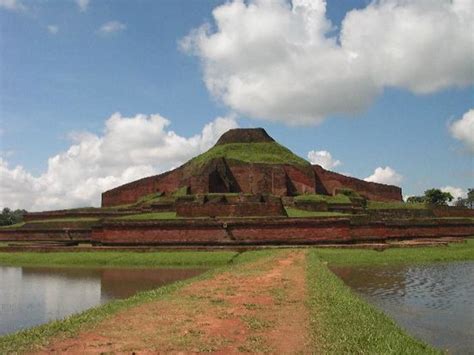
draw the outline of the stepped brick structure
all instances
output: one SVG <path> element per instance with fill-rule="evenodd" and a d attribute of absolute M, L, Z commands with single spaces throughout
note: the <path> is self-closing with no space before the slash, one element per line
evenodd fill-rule
<path fill-rule="evenodd" d="M 25 223 L 11 228 L 0 229 L 0 242 L 13 242 L 8 247 L 0 247 L 8 251 L 23 250 L 54 250 L 76 246 L 72 250 L 81 250 L 80 243 L 91 243 L 94 248 L 141 247 L 145 250 L 149 247 L 183 247 L 200 246 L 236 247 L 248 245 L 339 244 L 359 245 L 367 243 L 381 248 L 404 239 L 417 246 L 418 240 L 435 245 L 441 239 L 459 240 L 474 235 L 474 209 L 428 206 L 418 209 L 399 204 L 371 204 L 381 208 L 371 208 L 366 200 L 389 201 L 402 201 L 400 187 L 368 182 L 326 170 L 318 165 L 312 165 L 276 142 L 262 129 L 234 129 L 223 134 L 214 147 L 178 168 L 160 175 L 147 177 L 102 193 L 102 205 L 109 208 L 88 208 L 30 213 L 25 215 Z M 335 199 L 320 195 L 338 195 Z M 315 194 L 311 196 L 297 196 L 303 194 Z"/>
<path fill-rule="evenodd" d="M 369 182 L 325 170 L 320 165 L 312 165 L 295 156 L 304 163 L 285 162 L 279 163 L 259 161 L 254 163 L 232 158 L 224 156 L 212 157 L 197 164 L 193 159 L 180 167 L 166 173 L 141 179 L 102 193 L 102 207 L 109 207 L 133 203 L 137 201 L 142 197 L 154 193 L 170 194 L 185 187 L 189 194 L 222 193 L 270 194 L 277 196 L 291 196 L 308 193 L 314 193 L 332 195 L 342 188 L 354 190 L 362 196 L 372 200 L 385 201 L 402 201 L 402 196 L 400 187 Z M 238 145 L 245 156 L 246 144 L 272 143 L 286 150 L 273 140 L 263 128 L 255 129 L 233 129 L 222 135 L 212 150 L 227 145 Z"/>

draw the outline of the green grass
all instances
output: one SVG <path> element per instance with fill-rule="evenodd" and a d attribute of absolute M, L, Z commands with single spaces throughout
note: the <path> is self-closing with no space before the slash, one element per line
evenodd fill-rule
<path fill-rule="evenodd" d="M 70 266 L 93 267 L 188 267 L 215 266 L 223 266 L 240 255 L 236 252 L 230 251 L 218 251 L 214 252 L 198 251 L 181 251 L 177 252 L 149 252 L 145 253 L 127 252 L 74 252 L 36 253 L 32 252 L 10 253 L 0 253 L 0 265 L 23 266 Z"/>
<path fill-rule="evenodd" d="M 87 217 L 70 217 L 68 218 L 58 218 L 54 219 L 36 220 L 29 221 L 25 222 L 21 222 L 13 225 L 3 226 L 0 227 L 0 231 L 2 229 L 12 229 L 24 227 L 26 224 L 31 225 L 39 224 L 38 225 L 49 223 L 73 222 L 83 223 L 90 222 L 94 222 L 99 221 L 99 218 Z"/>
<path fill-rule="evenodd" d="M 71 337 L 82 330 L 89 329 L 94 325 L 108 317 L 113 315 L 120 311 L 145 303 L 159 300 L 168 297 L 172 297 L 173 292 L 178 290 L 192 282 L 209 278 L 221 272 L 238 267 L 242 264 L 255 261 L 264 257 L 273 257 L 276 251 L 261 250 L 263 251 L 252 251 L 239 254 L 239 258 L 234 256 L 229 260 L 226 256 L 227 264 L 224 266 L 215 268 L 191 279 L 180 281 L 149 291 L 139 293 L 132 297 L 121 300 L 116 300 L 69 317 L 63 320 L 55 321 L 12 334 L 0 337 L 0 354 L 13 353 L 30 352 L 40 346 L 45 344 L 53 337 Z M 175 262 L 180 258 L 178 254 L 184 255 L 188 261 L 190 255 L 198 253 L 202 254 L 198 260 L 208 260 L 206 266 L 211 267 L 216 265 L 208 263 L 212 260 L 220 259 L 216 255 L 221 254 L 217 252 L 176 252 L 171 259 Z M 136 258 L 132 258 L 128 255 L 128 260 L 133 260 L 137 261 L 142 260 L 146 254 L 137 253 Z M 0 264 L 3 256 L 0 252 Z M 145 265 L 141 262 L 140 266 L 150 266 Z M 131 266 L 129 261 L 126 265 Z M 72 253 L 67 253 L 70 257 Z M 125 254 L 134 254 L 132 253 L 122 253 Z M 209 254 L 207 257 L 203 254 Z"/>
<path fill-rule="evenodd" d="M 0 230 L 5 229 L 12 229 L 19 228 L 25 225 L 25 222 L 20 222 L 12 225 L 8 225 L 0 226 Z"/>
<path fill-rule="evenodd" d="M 429 208 L 425 204 L 421 203 L 412 203 L 398 202 L 396 201 L 392 202 L 370 201 L 369 199 L 367 206 L 368 209 L 425 209 Z"/>
<path fill-rule="evenodd" d="M 70 217 L 66 218 L 47 219 L 43 220 L 35 220 L 26 222 L 26 223 L 31 224 L 41 223 L 60 222 L 92 222 L 100 220 L 98 219 L 100 218 L 90 217 Z"/>
<path fill-rule="evenodd" d="M 138 199 L 136 203 L 133 204 L 135 205 L 144 204 L 153 202 L 158 201 L 163 198 L 162 193 L 153 193 L 151 194 L 145 195 Z"/>
<path fill-rule="evenodd" d="M 474 239 L 468 239 L 466 243 L 453 243 L 448 246 L 432 247 L 402 248 L 396 248 L 388 249 L 382 252 L 364 249 L 317 249 L 316 253 L 320 259 L 325 261 L 332 265 L 381 265 L 392 264 L 415 263 L 443 262 L 452 261 L 474 260 Z"/>
<path fill-rule="evenodd" d="M 223 157 L 230 160 L 235 160 L 250 163 L 277 164 L 288 164 L 309 167 L 310 163 L 304 159 L 299 157 L 286 148 L 275 142 L 266 143 L 232 143 L 215 146 L 208 151 L 194 158 L 190 162 L 190 167 L 200 167 L 204 165 L 210 160 Z"/>
<path fill-rule="evenodd" d="M 187 186 L 183 186 L 179 188 L 173 193 L 174 198 L 175 197 L 177 197 L 186 196 L 188 191 L 188 187 Z"/>
<path fill-rule="evenodd" d="M 347 217 L 351 215 L 335 212 L 328 212 L 308 211 L 290 207 L 285 207 L 288 217 L 294 218 L 303 217 Z"/>
<path fill-rule="evenodd" d="M 298 195 L 293 199 L 297 202 L 325 202 L 329 204 L 350 204 L 351 202 L 350 198 L 346 195 L 340 194 L 334 196 L 315 194 L 305 194 L 303 195 Z"/>
<path fill-rule="evenodd" d="M 176 219 L 177 218 L 176 213 L 177 212 L 151 212 L 149 213 L 144 213 L 125 216 L 113 218 L 112 220 L 123 220 L 136 221 L 153 220 L 157 220 Z"/>
<path fill-rule="evenodd" d="M 309 293 L 310 322 L 314 349 L 314 353 L 346 354 L 435 354 L 440 352 L 406 334 L 395 322 L 378 310 L 361 299 L 354 293 L 336 276 L 331 272 L 319 257 L 319 251 L 311 250 L 308 256 L 308 264 L 307 277 Z"/>

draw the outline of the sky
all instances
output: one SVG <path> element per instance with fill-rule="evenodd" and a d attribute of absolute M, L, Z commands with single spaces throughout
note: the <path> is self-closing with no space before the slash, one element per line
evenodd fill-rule
<path fill-rule="evenodd" d="M 328 169 L 367 180 L 401 186 L 404 196 L 418 195 L 433 187 L 449 191 L 456 197 L 464 196 L 474 183 L 474 0 L 358 0 L 336 1 L 310 0 L 251 0 L 245 1 L 129 0 L 0 0 L 0 207 L 23 208 L 31 211 L 100 205 L 101 192 L 130 181 L 174 168 L 211 147 L 222 133 L 234 127 L 263 127 L 278 141 L 299 155 Z"/>

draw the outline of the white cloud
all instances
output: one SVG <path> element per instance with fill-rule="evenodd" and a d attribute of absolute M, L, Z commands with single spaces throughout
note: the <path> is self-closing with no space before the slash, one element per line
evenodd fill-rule
<path fill-rule="evenodd" d="M 123 31 L 126 29 L 126 25 L 118 21 L 109 21 L 101 26 L 98 31 L 98 33 L 103 35 L 107 35 Z"/>
<path fill-rule="evenodd" d="M 91 0 L 75 0 L 76 3 L 79 8 L 80 11 L 83 12 L 87 11 L 90 1 Z"/>
<path fill-rule="evenodd" d="M 313 151 L 309 151 L 307 155 L 308 159 L 311 163 L 312 164 L 316 164 L 320 165 L 325 169 L 331 170 L 332 169 L 340 165 L 341 165 L 341 161 L 337 160 L 333 158 L 330 152 L 324 150 L 320 151 L 316 151 L 312 150 Z"/>
<path fill-rule="evenodd" d="M 68 150 L 49 158 L 47 171 L 36 177 L 21 166 L 11 167 L 6 160 L 0 158 L 0 207 L 25 208 L 32 211 L 50 209 L 67 208 L 92 205 L 99 206 L 101 192 L 130 181 L 165 171 L 178 166 L 194 156 L 210 148 L 226 130 L 238 127 L 234 117 L 218 118 L 205 125 L 201 133 L 188 138 L 179 135 L 167 128 L 171 122 L 158 114 L 150 115 L 138 115 L 128 118 L 116 113 L 106 120 L 103 134 L 99 135 L 86 132 L 71 134 L 72 144 Z"/>
<path fill-rule="evenodd" d="M 398 173 L 393 169 L 391 167 L 387 166 L 388 167 L 377 167 L 372 175 L 364 179 L 366 181 L 392 185 L 396 185 L 400 184 L 403 178 L 403 176 Z"/>
<path fill-rule="evenodd" d="M 463 190 L 462 188 L 450 186 L 449 185 L 441 188 L 441 191 L 445 192 L 449 192 L 453 197 L 454 198 L 451 204 L 455 204 L 453 203 L 459 198 L 466 198 L 467 196 L 467 191 Z"/>
<path fill-rule="evenodd" d="M 452 136 L 462 142 L 470 152 L 474 153 L 474 109 L 470 109 L 469 111 L 464 114 L 462 118 L 453 122 L 449 125 L 449 129 Z"/>
<path fill-rule="evenodd" d="M 7 10 L 14 11 L 24 11 L 28 8 L 19 0 L 0 0 L 0 8 L 3 8 Z"/>
<path fill-rule="evenodd" d="M 342 23 L 339 34 L 334 34 L 334 28 L 326 16 L 326 0 L 294 0 L 291 4 L 284 0 L 235 0 L 214 8 L 212 13 L 214 22 L 193 30 L 179 43 L 182 49 L 201 58 L 204 71 L 204 81 L 211 94 L 233 109 L 249 116 L 293 124 L 318 123 L 330 114 L 355 114 L 365 109 L 385 87 L 393 86 L 419 93 L 429 93 L 453 86 L 463 86 L 473 83 L 474 40 L 472 35 L 474 19 L 472 0 L 383 0 L 371 2 L 367 7 L 348 12 Z"/>
<path fill-rule="evenodd" d="M 48 32 L 52 34 L 57 34 L 59 30 L 59 27 L 56 25 L 48 25 L 47 28 Z"/>

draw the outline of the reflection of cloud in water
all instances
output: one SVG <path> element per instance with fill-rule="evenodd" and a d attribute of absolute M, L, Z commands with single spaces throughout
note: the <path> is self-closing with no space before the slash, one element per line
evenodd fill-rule
<path fill-rule="evenodd" d="M 200 274 L 202 270 L 181 269 L 177 270 L 151 269 L 113 269 L 73 268 L 4 267 L 0 267 L 0 298 L 1 302 L 0 313 L 0 335 L 43 323 L 55 319 L 59 319 L 95 306 L 105 302 L 111 299 L 128 297 L 140 291 L 155 288 L 174 281 L 188 278 Z"/>

